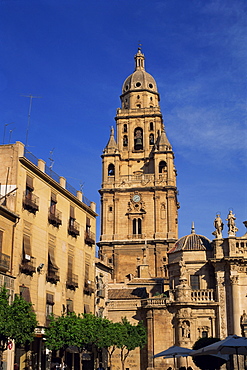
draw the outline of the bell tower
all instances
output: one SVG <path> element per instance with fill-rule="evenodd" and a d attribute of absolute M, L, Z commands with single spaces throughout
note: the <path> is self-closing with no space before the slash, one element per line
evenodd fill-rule
<path fill-rule="evenodd" d="M 174 153 L 166 135 L 159 103 L 160 98 L 155 80 L 145 69 L 145 58 L 140 48 L 135 56 L 135 70 L 125 81 L 122 88 L 121 101 L 121 108 L 117 109 L 116 122 L 116 136 L 112 127 L 110 137 L 102 155 L 102 183 L 100 191 L 101 197 L 101 231 L 100 242 L 98 243 L 100 255 L 112 266 L 115 282 L 123 282 L 128 274 L 138 277 L 158 278 L 165 277 L 166 253 L 174 244 L 177 239 L 177 214 L 179 206 L 177 199 L 176 172 L 174 165 Z"/>

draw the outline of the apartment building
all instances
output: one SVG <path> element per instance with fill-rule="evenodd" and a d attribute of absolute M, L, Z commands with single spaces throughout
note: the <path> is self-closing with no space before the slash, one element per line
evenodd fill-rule
<path fill-rule="evenodd" d="M 20 141 L 14 144 L 0 145 L 1 166 L 0 171 L 0 193 L 1 197 L 0 216 L 0 232 L 1 244 L 0 257 L 1 285 L 5 284 L 11 287 L 14 293 L 20 294 L 28 301 L 32 302 L 38 321 L 35 340 L 29 351 L 16 351 L 16 360 L 22 369 L 28 365 L 38 369 L 45 368 L 50 358 L 44 347 L 44 329 L 49 323 L 49 317 L 51 313 L 58 316 L 71 311 L 78 313 L 90 312 L 94 313 L 94 271 L 96 215 L 96 204 L 87 200 L 80 191 L 77 191 L 68 184 L 65 178 L 58 175 L 47 166 L 45 162 L 26 150 L 25 146 Z"/>

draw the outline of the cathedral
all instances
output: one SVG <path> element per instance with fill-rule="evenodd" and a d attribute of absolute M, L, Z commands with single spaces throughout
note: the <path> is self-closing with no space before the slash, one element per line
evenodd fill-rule
<path fill-rule="evenodd" d="M 109 140 L 102 155 L 101 215 L 101 233 L 98 245 L 100 259 L 112 269 L 112 279 L 107 283 L 108 293 L 105 312 L 111 321 L 120 321 L 123 316 L 136 325 L 141 319 L 147 327 L 148 340 L 145 349 L 132 351 L 125 364 L 126 369 L 140 370 L 149 369 L 164 370 L 173 365 L 173 359 L 154 358 L 154 355 L 173 345 L 191 348 L 199 337 L 219 337 L 223 339 L 230 334 L 247 336 L 246 298 L 247 294 L 247 233 L 241 237 L 236 236 L 237 228 L 234 215 L 231 210 L 227 217 L 228 237 L 223 239 L 222 232 L 223 224 L 219 214 L 215 219 L 214 241 L 196 233 L 193 224 L 190 234 L 178 239 L 178 213 L 179 205 L 177 197 L 176 171 L 172 146 L 167 137 L 159 104 L 160 98 L 155 79 L 145 69 L 145 58 L 140 47 L 135 57 L 135 70 L 123 83 L 121 98 L 121 105 L 116 114 L 116 133 L 112 127 Z M 114 351 L 113 362 L 113 370 L 121 369 L 119 353 Z M 181 357 L 179 366 L 186 365 L 186 360 Z M 187 362 L 195 369 L 193 361 L 190 357 Z"/>

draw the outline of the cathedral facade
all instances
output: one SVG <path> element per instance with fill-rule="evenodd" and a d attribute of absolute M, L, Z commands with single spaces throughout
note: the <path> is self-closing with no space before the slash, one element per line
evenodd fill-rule
<path fill-rule="evenodd" d="M 178 214 L 179 204 L 177 199 L 176 172 L 172 147 L 167 137 L 159 104 L 159 95 L 155 79 L 145 70 L 144 55 L 139 47 L 135 60 L 135 70 L 123 83 L 121 98 L 121 108 L 117 109 L 116 122 L 116 136 L 112 127 L 109 140 L 102 155 L 101 216 L 101 236 L 98 244 L 100 257 L 112 270 L 112 279 L 108 285 L 107 316 L 114 321 L 120 321 L 123 316 L 133 323 L 143 320 L 147 328 L 148 338 L 146 349 L 132 351 L 126 362 L 126 369 L 165 369 L 173 365 L 173 359 L 154 358 L 153 356 L 173 345 L 191 348 L 194 342 L 201 337 L 219 337 L 223 339 L 230 334 L 246 335 L 246 316 L 245 312 L 247 289 L 247 233 L 242 237 L 236 237 L 235 217 L 230 211 L 228 217 L 228 238 L 222 238 L 222 221 L 218 214 L 215 220 L 214 242 L 201 235 L 196 234 L 193 226 L 190 234 L 178 240 Z M 113 355 L 113 370 L 121 369 L 119 353 Z M 185 359 L 180 359 L 180 365 L 186 365 Z M 191 358 L 188 362 L 195 368 Z"/>

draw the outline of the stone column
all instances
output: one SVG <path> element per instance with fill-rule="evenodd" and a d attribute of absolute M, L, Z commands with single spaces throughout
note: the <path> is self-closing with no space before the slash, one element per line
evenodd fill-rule
<path fill-rule="evenodd" d="M 216 337 L 224 338 L 227 336 L 226 323 L 226 303 L 225 305 L 226 300 L 225 285 L 224 271 L 217 271 L 216 274 L 216 278 L 217 284 L 216 288 L 217 294 L 217 298 L 219 302 L 219 306 L 218 311 L 219 312 L 218 317 L 218 326 L 216 334 L 215 332 Z"/>
<path fill-rule="evenodd" d="M 147 344 L 147 348 L 148 362 L 148 366 L 147 370 L 153 369 L 154 367 L 154 361 L 153 357 L 154 353 L 154 344 L 153 321 L 153 312 L 151 309 L 147 311 L 147 317 L 146 315 L 147 323 L 147 337 L 148 335 Z"/>
<path fill-rule="evenodd" d="M 241 318 L 240 310 L 239 297 L 239 287 L 238 283 L 239 281 L 239 277 L 236 275 L 232 275 L 230 276 L 230 280 L 232 291 L 232 314 L 233 322 L 232 326 L 233 332 L 232 334 L 235 334 L 241 336 L 240 318 Z"/>

